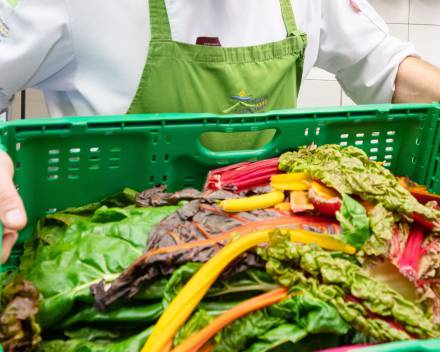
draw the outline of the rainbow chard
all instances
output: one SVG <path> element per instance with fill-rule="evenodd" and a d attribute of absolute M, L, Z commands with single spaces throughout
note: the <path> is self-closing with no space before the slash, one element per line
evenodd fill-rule
<path fill-rule="evenodd" d="M 429 191 L 426 186 L 422 185 L 419 184 L 413 181 L 406 177 L 402 177 L 398 178 L 400 184 L 408 190 L 420 203 L 425 204 L 433 201 L 440 202 L 440 195 L 429 192 Z"/>
<path fill-rule="evenodd" d="M 424 246 L 423 248 L 423 243 L 425 239 L 425 235 L 424 231 L 420 226 L 414 225 L 411 229 L 409 233 L 408 239 L 404 250 L 398 262 L 398 266 L 401 273 L 409 279 L 414 282 L 418 281 L 419 274 L 419 270 L 420 262 L 426 252 Z"/>
<path fill-rule="evenodd" d="M 257 248 L 257 252 L 266 262 L 266 270 L 280 285 L 309 293 L 322 300 L 335 308 L 343 319 L 347 321 L 352 327 L 369 337 L 382 342 L 409 339 L 413 337 L 425 339 L 425 338 L 438 337 L 440 333 L 435 325 L 418 305 L 408 300 L 385 284 L 377 280 L 361 267 L 347 258 L 337 257 L 331 253 L 316 246 L 300 245 L 289 241 L 288 237 L 278 233 L 273 233 L 269 240 L 269 246 Z"/>
<path fill-rule="evenodd" d="M 301 213 L 306 211 L 310 211 L 314 209 L 313 205 L 308 197 L 307 191 L 291 191 L 290 194 L 290 208 L 293 213 Z"/>
<path fill-rule="evenodd" d="M 213 170 L 208 173 L 207 179 L 204 188 L 207 190 L 225 190 L 237 192 L 247 191 L 259 187 L 269 186 L 271 177 L 279 172 L 278 167 L 279 158 L 274 158 L 255 162 L 244 162 Z"/>
<path fill-rule="evenodd" d="M 424 240 L 424 256 L 420 259 L 418 268 L 419 276 L 417 283 L 417 287 L 423 292 L 422 297 L 429 308 L 434 322 L 440 325 L 440 240 L 438 236 L 430 235 Z"/>
<path fill-rule="evenodd" d="M 413 215 L 413 221 L 420 225 L 424 228 L 431 231 L 439 232 L 440 230 L 440 223 L 436 221 L 430 220 L 426 217 L 420 213 L 414 212 Z M 438 209 L 437 205 L 434 209 Z"/>
<path fill-rule="evenodd" d="M 231 198 L 237 198 L 237 195 L 224 190 L 199 192 L 192 190 L 184 190 L 172 194 L 168 194 L 157 188 L 144 191 L 137 196 L 138 206 L 150 207 L 156 204 L 166 204 L 185 198 L 188 202 L 175 212 L 156 225 L 149 237 L 147 245 L 148 250 L 125 270 L 109 287 L 108 282 L 102 281 L 98 284 L 93 286 L 97 307 L 103 309 L 123 297 L 127 298 L 136 295 L 144 283 L 151 281 L 162 275 L 169 275 L 179 266 L 189 262 L 206 262 L 218 252 L 227 243 L 238 234 L 243 235 L 257 231 L 275 228 L 290 229 L 295 229 L 299 228 L 310 231 L 335 234 L 339 232 L 339 224 L 333 219 L 328 219 L 313 215 L 288 215 L 272 208 L 245 212 L 230 213 L 223 211 L 216 202 Z M 247 252 L 237 259 L 234 264 L 223 273 L 223 277 L 264 266 L 259 257 L 254 252 Z"/>
<path fill-rule="evenodd" d="M 424 244 L 426 235 L 424 229 L 420 225 L 414 224 L 410 225 L 406 224 L 402 224 L 394 227 L 393 237 L 390 250 L 388 257 L 395 266 L 399 269 L 400 273 L 417 286 L 420 278 L 420 273 L 421 261 L 427 252 Z"/>
<path fill-rule="evenodd" d="M 317 181 L 313 181 L 310 188 L 308 195 L 311 202 L 316 210 L 321 214 L 334 217 L 339 210 L 341 209 L 342 205 L 342 199 L 340 195 L 335 190 L 328 187 Z"/>
<path fill-rule="evenodd" d="M 418 295 L 429 310 L 434 323 L 440 323 L 440 239 L 436 236 L 432 234 L 428 236 L 425 229 L 421 226 L 416 224 L 412 224 L 408 231 L 408 225 L 395 229 L 390 251 L 389 258 L 394 265 L 399 269 L 400 273 L 413 283 L 419 294 Z"/>

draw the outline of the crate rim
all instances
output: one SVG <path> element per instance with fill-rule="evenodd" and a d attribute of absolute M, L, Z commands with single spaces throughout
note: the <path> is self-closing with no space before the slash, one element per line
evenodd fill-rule
<path fill-rule="evenodd" d="M 429 104 L 378 104 L 351 106 L 311 107 L 294 109 L 274 110 L 265 113 L 247 114 L 218 115 L 209 113 L 167 113 L 135 114 L 131 115 L 121 114 L 86 116 L 69 116 L 63 117 L 41 118 L 8 121 L 0 123 L 0 131 L 6 127 L 20 127 L 25 126 L 32 127 L 36 127 L 48 125 L 58 125 L 67 124 L 72 126 L 90 123 L 102 124 L 116 122 L 122 123 L 127 122 L 155 122 L 159 125 L 172 121 L 176 121 L 183 125 L 199 122 L 205 119 L 217 119 L 221 124 L 225 123 L 242 122 L 243 119 L 250 119 L 270 117 L 278 115 L 279 117 L 306 118 L 324 118 L 328 115 L 333 115 L 336 113 L 347 114 L 346 118 L 350 118 L 350 113 L 385 113 L 401 112 L 403 109 L 409 112 L 421 109 L 435 109 L 440 110 L 440 103 L 433 103 Z"/>

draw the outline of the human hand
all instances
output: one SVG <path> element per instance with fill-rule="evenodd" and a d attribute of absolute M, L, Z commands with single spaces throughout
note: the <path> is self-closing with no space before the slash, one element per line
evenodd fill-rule
<path fill-rule="evenodd" d="M 3 226 L 1 262 L 5 263 L 9 256 L 13 246 L 18 238 L 18 231 L 25 227 L 27 219 L 23 203 L 14 185 L 13 180 L 14 169 L 12 161 L 6 153 L 0 150 L 0 221 Z"/>

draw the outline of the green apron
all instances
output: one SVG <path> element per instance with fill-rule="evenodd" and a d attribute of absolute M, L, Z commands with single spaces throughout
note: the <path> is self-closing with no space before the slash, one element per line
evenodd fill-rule
<path fill-rule="evenodd" d="M 206 112 L 218 114 L 237 114 L 261 112 L 277 109 L 292 108 L 296 107 L 297 96 L 301 81 L 306 43 L 306 35 L 297 28 L 290 0 L 280 0 L 282 15 L 287 31 L 287 37 L 280 41 L 261 45 L 235 48 L 189 44 L 173 41 L 166 8 L 165 0 L 149 0 L 151 31 L 151 37 L 148 58 L 136 94 L 128 112 L 130 114 L 155 113 L 189 113 Z M 217 135 L 213 134 L 202 139 L 202 144 L 212 150 L 228 150 L 251 149 L 259 147 L 272 138 L 273 132 L 263 133 L 240 133 Z"/>

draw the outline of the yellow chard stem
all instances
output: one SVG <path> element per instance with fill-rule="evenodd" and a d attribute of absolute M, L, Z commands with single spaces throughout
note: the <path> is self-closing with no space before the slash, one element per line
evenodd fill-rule
<path fill-rule="evenodd" d="M 310 187 L 310 178 L 308 174 L 304 173 L 290 173 L 286 174 L 282 174 L 271 176 L 271 185 L 274 190 L 293 191 L 307 191 Z"/>
<path fill-rule="evenodd" d="M 261 244 L 267 243 L 269 239 L 269 235 L 274 229 L 258 231 L 251 234 L 245 235 L 233 241 L 227 245 L 206 263 L 199 270 L 187 283 L 175 298 L 165 310 L 156 325 L 151 335 L 140 352 L 163 352 L 166 348 L 177 332 L 190 316 L 209 289 L 222 272 L 236 257 L 250 249 Z M 285 233 L 289 233 L 292 241 L 303 243 L 315 243 L 323 248 L 333 250 L 344 251 L 350 254 L 354 253 L 355 249 L 334 239 L 327 235 L 318 234 L 302 230 L 281 230 Z"/>
<path fill-rule="evenodd" d="M 221 202 L 220 206 L 224 211 L 229 212 L 240 212 L 249 211 L 268 208 L 274 206 L 279 203 L 283 202 L 285 198 L 284 192 L 280 191 L 275 191 L 265 194 L 259 195 L 236 199 L 228 199 Z"/>

